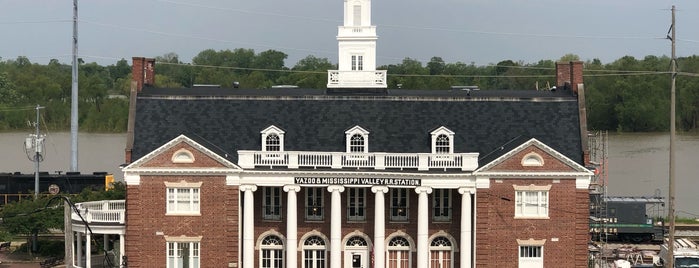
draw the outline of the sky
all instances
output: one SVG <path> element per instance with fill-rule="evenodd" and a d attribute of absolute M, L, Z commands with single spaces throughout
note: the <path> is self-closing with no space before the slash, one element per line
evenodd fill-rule
<path fill-rule="evenodd" d="M 671 42 L 665 38 L 671 23 L 671 6 L 676 5 L 677 57 L 699 54 L 699 1 L 693 0 L 429 0 L 374 0 L 372 4 L 372 24 L 377 26 L 377 65 L 398 64 L 406 57 L 425 63 L 436 55 L 448 63 L 460 62 L 479 65 L 495 64 L 506 59 L 533 64 L 541 60 L 556 60 L 569 53 L 577 55 L 583 60 L 599 59 L 606 64 L 627 55 L 641 59 L 647 55 L 670 56 Z M 301 59 L 311 55 L 337 63 L 337 26 L 342 24 L 343 0 L 90 0 L 78 0 L 78 56 L 86 62 L 110 65 L 123 58 L 130 60 L 133 56 L 154 57 L 173 52 L 184 62 L 191 62 L 192 58 L 205 49 L 222 50 L 240 48 L 253 49 L 257 53 L 272 49 L 288 54 L 285 66 L 292 67 Z M 71 64 L 73 24 L 73 0 L 0 0 L 0 60 L 12 60 L 25 55 L 31 62 L 46 64 L 53 58 L 67 64 Z"/>

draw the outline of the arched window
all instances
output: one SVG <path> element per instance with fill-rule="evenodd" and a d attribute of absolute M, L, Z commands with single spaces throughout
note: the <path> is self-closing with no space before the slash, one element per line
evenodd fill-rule
<path fill-rule="evenodd" d="M 410 268 L 410 243 L 407 239 L 403 237 L 398 236 L 393 238 L 389 241 L 387 249 L 388 253 L 387 263 L 388 263 L 387 267 L 394 268 Z"/>
<path fill-rule="evenodd" d="M 436 139 L 435 146 L 435 153 L 442 153 L 446 154 L 450 153 L 450 140 L 448 136 L 444 134 L 440 134 Z"/>
<path fill-rule="evenodd" d="M 271 134 L 266 137 L 266 142 L 265 147 L 266 145 L 266 151 L 279 151 L 281 150 L 280 143 L 280 139 L 278 135 L 276 134 Z"/>
<path fill-rule="evenodd" d="M 452 260 L 453 256 L 452 244 L 448 237 L 440 236 L 433 239 L 430 245 L 430 268 L 451 268 L 453 264 Z"/>
<path fill-rule="evenodd" d="M 364 152 L 364 137 L 360 134 L 356 134 L 351 137 L 350 144 L 350 152 L 355 153 L 360 153 Z"/>
<path fill-rule="evenodd" d="M 283 268 L 285 263 L 284 260 L 284 247 L 283 242 L 281 238 L 275 235 L 269 235 L 262 240 L 260 247 L 260 268 Z"/>
<path fill-rule="evenodd" d="M 355 236 L 350 238 L 349 238 L 346 243 L 346 246 L 349 247 L 367 247 L 368 245 L 365 239 L 359 236 Z"/>
<path fill-rule="evenodd" d="M 303 268 L 326 268 L 326 246 L 325 241 L 320 236 L 315 235 L 309 237 L 304 241 L 303 248 Z"/>

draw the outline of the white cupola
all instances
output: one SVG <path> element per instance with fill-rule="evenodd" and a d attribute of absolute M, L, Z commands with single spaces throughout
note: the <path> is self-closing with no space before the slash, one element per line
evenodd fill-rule
<path fill-rule="evenodd" d="M 378 37 L 376 33 L 376 27 L 371 24 L 371 0 L 344 0 L 344 24 L 338 27 L 338 70 L 329 70 L 328 77 L 328 88 L 386 88 L 386 71 L 376 71 L 376 41 Z"/>

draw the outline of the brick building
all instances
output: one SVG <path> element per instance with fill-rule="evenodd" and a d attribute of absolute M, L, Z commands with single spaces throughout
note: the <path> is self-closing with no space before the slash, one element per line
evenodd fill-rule
<path fill-rule="evenodd" d="M 557 66 L 558 89 L 542 91 L 478 90 L 386 90 L 385 71 L 375 71 L 376 30 L 370 23 L 370 0 L 349 0 L 345 2 L 345 24 L 338 29 L 340 68 L 329 71 L 328 90 L 278 89 L 256 90 L 211 88 L 161 89 L 152 84 L 156 67 L 153 59 L 135 58 L 126 157 L 125 180 L 127 184 L 125 253 L 131 267 L 367 267 L 586 267 L 589 207 L 588 186 L 593 173 L 586 169 L 586 137 L 581 62 L 562 63 Z"/>

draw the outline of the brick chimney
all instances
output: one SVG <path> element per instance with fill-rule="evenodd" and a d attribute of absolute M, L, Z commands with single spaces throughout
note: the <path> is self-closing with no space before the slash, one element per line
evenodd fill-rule
<path fill-rule="evenodd" d="M 556 74 L 557 78 L 556 85 L 559 88 L 564 88 L 567 86 L 574 94 L 578 94 L 578 85 L 583 83 L 583 61 L 572 61 L 570 62 L 556 62 Z"/>
<path fill-rule="evenodd" d="M 580 125 L 581 145 L 583 153 L 583 164 L 587 167 L 590 163 L 590 159 L 588 143 L 586 112 L 585 90 L 583 80 L 583 62 L 579 61 L 573 61 L 569 62 L 560 62 L 556 63 L 556 72 L 557 80 L 556 84 L 557 88 L 564 88 L 568 87 L 578 99 L 579 119 Z"/>
<path fill-rule="evenodd" d="M 138 57 L 133 57 L 132 74 L 132 78 L 136 85 L 137 92 L 141 92 L 144 86 L 154 86 L 154 71 L 155 59 L 150 58 Z"/>

